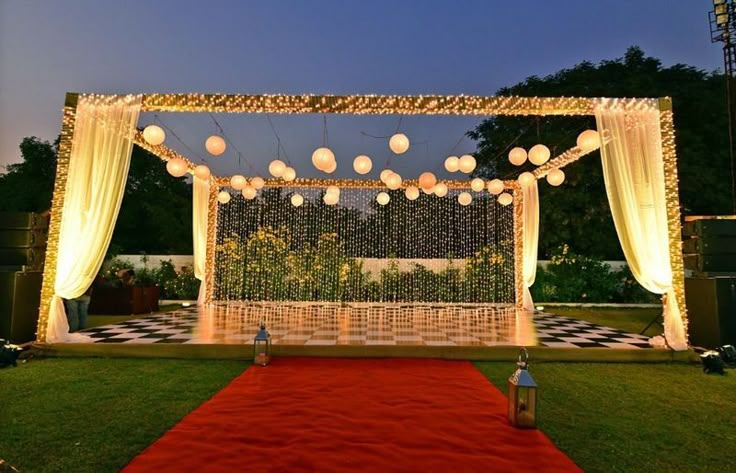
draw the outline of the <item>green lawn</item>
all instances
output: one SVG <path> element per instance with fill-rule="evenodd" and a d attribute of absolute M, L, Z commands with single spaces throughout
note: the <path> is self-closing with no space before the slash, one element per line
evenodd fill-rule
<path fill-rule="evenodd" d="M 662 312 L 662 308 L 589 308 L 555 307 L 550 306 L 545 308 L 545 312 L 575 318 L 637 334 L 648 325 L 653 318 Z M 657 324 L 653 324 L 644 334 L 651 336 L 660 335 L 662 332 L 662 327 Z"/>
<path fill-rule="evenodd" d="M 245 369 L 247 363 L 231 361 L 104 359 L 53 359 L 37 360 L 0 370 L 0 457 L 23 472 L 117 472 L 132 458 L 159 437 L 185 415 L 209 398 Z"/>

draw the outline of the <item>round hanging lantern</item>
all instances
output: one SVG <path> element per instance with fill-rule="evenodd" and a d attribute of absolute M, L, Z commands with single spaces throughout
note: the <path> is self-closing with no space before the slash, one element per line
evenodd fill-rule
<path fill-rule="evenodd" d="M 496 195 L 500 194 L 504 189 L 504 182 L 499 179 L 492 179 L 488 184 L 488 190 L 491 194 Z"/>
<path fill-rule="evenodd" d="M 222 204 L 226 204 L 231 200 L 231 196 L 229 192 L 225 191 L 220 191 L 217 196 L 217 198 L 218 202 Z"/>
<path fill-rule="evenodd" d="M 250 185 L 256 189 L 257 190 L 259 190 L 263 188 L 265 184 L 264 178 L 256 176 L 258 177 L 253 177 L 250 182 Z"/>
<path fill-rule="evenodd" d="M 457 172 L 459 169 L 459 158 L 456 156 L 449 156 L 445 161 L 444 165 L 446 170 L 451 173 Z"/>
<path fill-rule="evenodd" d="M 285 171 L 287 166 L 283 161 L 277 159 L 270 162 L 268 169 L 271 175 L 277 178 L 282 177 Z"/>
<path fill-rule="evenodd" d="M 539 166 L 543 164 L 549 160 L 551 154 L 549 148 L 542 144 L 537 144 L 530 149 L 528 153 L 528 158 L 531 163 L 537 166 Z"/>
<path fill-rule="evenodd" d="M 379 178 L 385 185 L 387 177 L 391 174 L 393 174 L 393 171 L 389 169 L 384 169 L 380 174 Z"/>
<path fill-rule="evenodd" d="M 533 173 L 529 172 L 524 172 L 520 174 L 518 178 L 518 182 L 523 186 L 527 186 L 532 184 L 536 179 L 536 178 Z"/>
<path fill-rule="evenodd" d="M 174 177 L 181 177 L 185 175 L 188 171 L 188 165 L 183 159 L 179 158 L 172 158 L 167 162 L 166 167 L 167 171 Z"/>
<path fill-rule="evenodd" d="M 406 198 L 410 200 L 415 200 L 419 197 L 420 193 L 418 188 L 414 186 L 408 186 L 405 191 Z"/>
<path fill-rule="evenodd" d="M 339 196 L 340 194 L 340 188 L 336 186 L 332 185 L 326 188 L 326 194 L 336 195 Z"/>
<path fill-rule="evenodd" d="M 400 188 L 402 183 L 402 179 L 400 175 L 396 173 L 391 173 L 386 179 L 385 183 L 388 188 L 392 190 L 396 190 Z"/>
<path fill-rule="evenodd" d="M 577 147 L 581 149 L 584 152 L 588 152 L 600 147 L 600 138 L 599 133 L 595 130 L 585 130 L 578 136 L 577 141 Z"/>
<path fill-rule="evenodd" d="M 335 161 L 333 161 L 331 165 L 326 169 L 323 171 L 329 174 L 334 172 L 336 170 L 337 166 L 337 162 Z"/>
<path fill-rule="evenodd" d="M 426 191 L 433 189 L 437 181 L 435 175 L 430 172 L 423 172 L 419 177 L 418 182 L 421 188 Z M 428 194 L 432 192 L 427 192 Z"/>
<path fill-rule="evenodd" d="M 369 156 L 363 155 L 358 155 L 354 160 L 353 165 L 355 172 L 362 175 L 366 174 L 370 172 L 372 168 L 372 162 Z"/>
<path fill-rule="evenodd" d="M 296 172 L 294 168 L 290 167 L 286 167 L 282 175 L 283 180 L 289 182 L 293 181 L 296 177 Z"/>
<path fill-rule="evenodd" d="M 335 193 L 325 193 L 324 197 L 323 195 L 323 200 L 325 204 L 330 205 L 336 205 L 339 201 L 339 194 Z"/>
<path fill-rule="evenodd" d="M 463 192 L 458 195 L 457 199 L 459 204 L 463 206 L 465 206 L 469 205 L 472 201 L 472 197 L 470 193 L 467 192 Z"/>
<path fill-rule="evenodd" d="M 447 185 L 442 182 L 440 182 L 435 185 L 434 190 L 434 194 L 438 197 L 443 197 L 447 195 L 448 191 L 448 189 Z"/>
<path fill-rule="evenodd" d="M 236 190 L 240 190 L 244 189 L 247 184 L 247 181 L 245 177 L 241 175 L 233 175 L 230 180 L 230 186 Z"/>
<path fill-rule="evenodd" d="M 527 157 L 527 153 L 525 149 L 520 147 L 514 147 L 509 153 L 508 158 L 511 164 L 518 166 L 522 165 L 526 161 Z"/>
<path fill-rule="evenodd" d="M 376 201 L 381 205 L 387 205 L 390 200 L 390 195 L 385 192 L 379 192 L 376 197 Z"/>
<path fill-rule="evenodd" d="M 389 144 L 390 150 L 396 154 L 402 154 L 406 152 L 409 148 L 410 142 L 408 138 L 404 133 L 398 133 L 393 135 L 390 139 Z"/>
<path fill-rule="evenodd" d="M 498 203 L 504 206 L 506 206 L 512 203 L 513 202 L 513 198 L 511 194 L 507 193 L 504 192 L 498 196 Z"/>
<path fill-rule="evenodd" d="M 212 135 L 207 139 L 205 143 L 205 147 L 208 152 L 214 156 L 218 156 L 222 154 L 226 149 L 226 144 L 225 140 L 221 137 L 217 135 Z"/>
<path fill-rule="evenodd" d="M 476 162 L 475 158 L 471 155 L 464 155 L 459 158 L 459 170 L 462 172 L 467 174 L 472 172 L 476 167 Z"/>
<path fill-rule="evenodd" d="M 291 202 L 294 207 L 298 207 L 302 205 L 304 201 L 304 199 L 302 195 L 298 194 L 295 194 L 291 196 Z"/>
<path fill-rule="evenodd" d="M 471 182 L 471 189 L 476 192 L 480 192 L 484 190 L 485 184 L 482 178 L 474 178 Z"/>
<path fill-rule="evenodd" d="M 194 175 L 198 178 L 204 180 L 208 180 L 211 174 L 211 172 L 207 165 L 197 165 L 194 170 Z"/>
<path fill-rule="evenodd" d="M 246 185 L 242 190 L 241 192 L 243 197 L 249 200 L 251 200 L 256 197 L 257 191 L 255 188 L 250 185 Z"/>
<path fill-rule="evenodd" d="M 548 183 L 553 186 L 558 186 L 563 183 L 565 179 L 565 175 L 563 171 L 559 169 L 555 168 L 555 169 L 550 170 L 546 177 Z"/>
<path fill-rule="evenodd" d="M 312 157 L 312 162 L 315 167 L 319 170 L 325 172 L 336 162 L 334 153 L 327 147 L 320 147 L 313 152 Z"/>
<path fill-rule="evenodd" d="M 152 145 L 156 146 L 162 144 L 164 141 L 166 136 L 164 130 L 160 127 L 156 125 L 149 125 L 144 128 L 143 133 L 143 137 L 146 142 Z"/>

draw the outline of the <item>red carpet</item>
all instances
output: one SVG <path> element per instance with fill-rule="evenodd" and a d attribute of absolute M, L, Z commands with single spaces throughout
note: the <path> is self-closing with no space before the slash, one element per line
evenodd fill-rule
<path fill-rule="evenodd" d="M 384 472 L 396 471 L 445 472 L 476 471 L 543 472 L 582 471 L 541 432 L 516 430 L 507 424 L 505 397 L 468 362 L 388 359 L 383 360 L 319 359 L 278 358 L 266 368 L 253 366 L 224 389 L 185 418 L 130 463 L 123 471 L 128 473 L 173 471 L 232 472 L 243 471 L 310 472 L 351 471 Z"/>

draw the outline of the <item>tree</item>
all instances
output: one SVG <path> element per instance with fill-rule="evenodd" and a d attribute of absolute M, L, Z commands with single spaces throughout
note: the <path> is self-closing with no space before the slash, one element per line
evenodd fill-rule
<path fill-rule="evenodd" d="M 624 57 L 595 64 L 586 61 L 543 78 L 533 76 L 518 84 L 498 90 L 498 95 L 541 96 L 628 97 L 652 97 L 671 96 L 673 100 L 681 202 L 685 214 L 716 214 L 729 212 L 730 200 L 727 112 L 724 102 L 725 79 L 723 75 L 715 72 L 710 73 L 682 64 L 664 68 L 658 59 L 646 56 L 639 47 L 630 47 Z M 604 187 L 599 153 L 595 152 L 564 169 L 567 178 L 561 187 L 554 188 L 540 181 L 540 256 L 547 257 L 554 248 L 566 242 L 581 254 L 610 259 L 621 259 L 622 255 L 613 225 Z M 512 178 L 532 166 L 527 164 L 519 170 L 507 161 L 508 150 L 514 146 L 530 147 L 539 142 L 547 144 L 554 155 L 574 146 L 577 135 L 585 129 L 596 127 L 594 117 L 524 117 L 498 116 L 486 120 L 467 134 L 479 142 L 476 156 L 478 163 L 477 175 Z"/>
<path fill-rule="evenodd" d="M 9 211 L 40 212 L 50 209 L 56 169 L 56 156 L 59 140 L 57 139 L 53 145 L 34 136 L 23 139 L 20 145 L 20 151 L 22 162 L 8 165 L 4 174 L 0 175 L 0 210 Z"/>

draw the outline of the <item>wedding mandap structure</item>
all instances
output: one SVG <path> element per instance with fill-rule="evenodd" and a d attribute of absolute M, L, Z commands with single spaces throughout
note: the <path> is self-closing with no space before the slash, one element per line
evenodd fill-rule
<path fill-rule="evenodd" d="M 677 172 L 672 105 L 670 98 L 618 98 L 482 96 L 280 95 L 177 94 L 105 95 L 68 93 L 65 100 L 41 297 L 37 341 L 43 343 L 74 341 L 65 317 L 63 300 L 79 297 L 90 287 L 105 258 L 122 200 L 134 144 L 167 161 L 183 163 L 193 182 L 194 275 L 201 281 L 198 305 L 271 302 L 277 311 L 280 304 L 334 301 L 359 305 L 364 302 L 433 304 L 505 307 L 529 314 L 535 310 L 529 290 L 536 278 L 539 204 L 537 181 L 600 148 L 606 191 L 617 233 L 627 262 L 636 280 L 647 290 L 664 296 L 664 343 L 674 350 L 686 350 L 688 345 Z M 522 179 L 504 180 L 498 189 L 472 200 L 467 190 L 480 191 L 467 180 L 443 180 L 444 193 L 457 198 L 429 197 L 437 181 L 402 180 L 386 194 L 386 183 L 373 179 L 264 179 L 260 198 L 239 193 L 235 178 L 195 174 L 196 163 L 163 144 L 151 144 L 137 126 L 141 112 L 324 114 L 595 116 L 597 131 L 596 144 L 571 148 L 545 162 Z M 440 279 L 417 263 L 411 277 L 402 276 L 397 262 L 440 260 L 449 254 L 467 263 L 464 269 L 465 289 L 445 294 L 459 272 L 446 271 Z M 377 261 L 382 283 L 376 282 L 365 269 Z M 307 270 L 321 271 L 315 276 L 305 277 Z M 393 286 L 384 283 L 394 273 Z"/>

